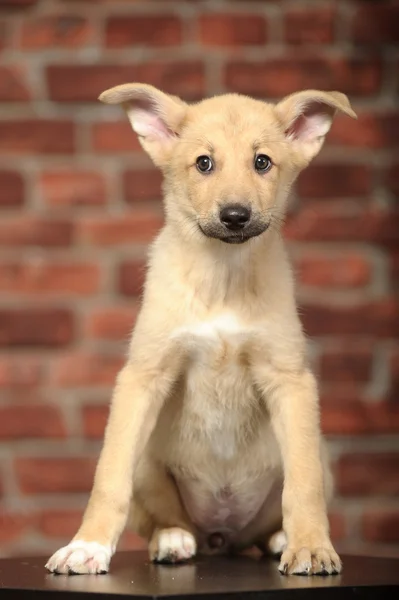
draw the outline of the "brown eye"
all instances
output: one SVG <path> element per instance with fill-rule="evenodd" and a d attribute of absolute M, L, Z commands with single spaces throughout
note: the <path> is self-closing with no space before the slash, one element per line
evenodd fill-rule
<path fill-rule="evenodd" d="M 260 154 L 255 157 L 254 164 L 255 170 L 260 173 L 264 173 L 268 171 L 271 167 L 272 166 L 272 162 L 269 156 L 262 154 Z"/>
<path fill-rule="evenodd" d="M 197 169 L 202 173 L 208 173 L 213 170 L 213 164 L 212 160 L 209 156 L 203 155 L 202 155 L 197 158 L 196 163 Z"/>

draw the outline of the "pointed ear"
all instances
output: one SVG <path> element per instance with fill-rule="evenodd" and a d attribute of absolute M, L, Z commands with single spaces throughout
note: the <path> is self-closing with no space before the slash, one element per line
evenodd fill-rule
<path fill-rule="evenodd" d="M 185 117 L 188 105 L 178 98 L 164 93 L 150 85 L 132 83 L 117 86 L 103 92 L 99 97 L 100 101 L 110 104 L 121 104 L 125 110 L 133 129 L 137 134 L 142 146 L 151 157 L 157 166 L 162 166 L 166 161 L 179 135 L 179 131 Z"/>
<path fill-rule="evenodd" d="M 318 153 L 322 146 L 326 135 L 330 129 L 337 109 L 353 118 L 358 118 L 352 109 L 346 95 L 335 91 L 329 92 L 310 90 L 291 94 L 275 106 L 279 119 L 283 124 L 287 138 L 291 141 L 295 148 L 308 162 Z"/>

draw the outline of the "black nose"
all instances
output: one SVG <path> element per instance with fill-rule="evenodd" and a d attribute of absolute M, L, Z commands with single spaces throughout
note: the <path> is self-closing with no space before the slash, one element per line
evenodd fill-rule
<path fill-rule="evenodd" d="M 221 209 L 220 214 L 220 221 L 224 224 L 226 228 L 233 231 L 237 231 L 243 229 L 249 221 L 251 214 L 249 209 L 239 204 L 232 204 L 228 205 Z"/>

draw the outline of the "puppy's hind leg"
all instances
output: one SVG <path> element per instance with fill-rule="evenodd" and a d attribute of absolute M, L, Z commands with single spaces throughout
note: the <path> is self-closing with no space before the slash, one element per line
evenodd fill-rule
<path fill-rule="evenodd" d="M 195 535 L 195 529 L 183 505 L 174 479 L 166 470 L 164 466 L 156 463 L 149 458 L 141 463 L 139 476 L 141 482 L 137 491 L 139 501 L 151 518 L 153 526 L 149 540 L 149 550 L 150 558 L 153 562 L 166 563 L 175 563 L 187 561 L 196 554 L 197 546 Z M 132 525 L 136 527 L 135 521 L 134 508 L 132 514 Z"/>
<path fill-rule="evenodd" d="M 283 530 L 281 528 L 280 530 L 271 535 L 267 541 L 266 547 L 266 551 L 270 554 L 275 557 L 280 558 L 285 549 L 287 545 L 287 538 Z"/>

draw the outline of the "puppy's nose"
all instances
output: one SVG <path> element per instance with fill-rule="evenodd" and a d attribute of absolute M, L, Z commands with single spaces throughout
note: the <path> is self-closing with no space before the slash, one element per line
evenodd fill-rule
<path fill-rule="evenodd" d="M 249 209 L 242 205 L 238 204 L 230 204 L 222 208 L 220 212 L 220 221 L 224 224 L 226 228 L 233 231 L 237 231 L 243 229 L 249 221 L 251 214 Z"/>

